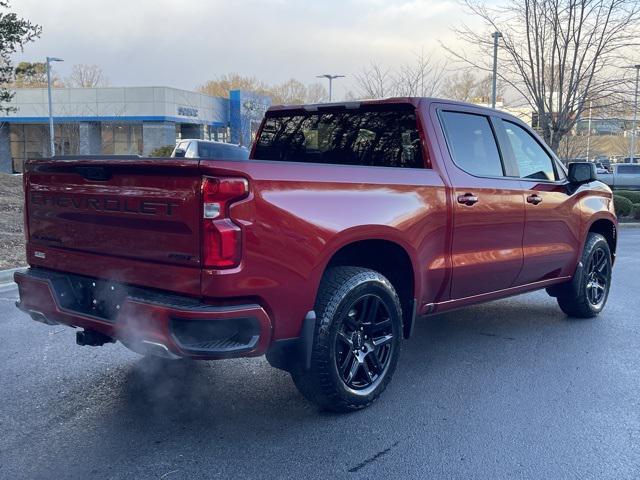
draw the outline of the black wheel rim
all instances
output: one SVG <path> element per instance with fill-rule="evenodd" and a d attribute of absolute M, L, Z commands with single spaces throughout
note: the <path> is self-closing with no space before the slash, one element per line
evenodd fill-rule
<path fill-rule="evenodd" d="M 605 301 L 608 290 L 610 274 L 610 264 L 607 252 L 602 248 L 598 248 L 593 253 L 590 259 L 587 271 L 586 288 L 587 299 L 592 306 L 599 307 Z"/>
<path fill-rule="evenodd" d="M 336 340 L 336 366 L 341 379 L 347 387 L 358 391 L 370 389 L 378 383 L 384 375 L 389 367 L 395 346 L 392 320 L 385 304 L 377 295 L 369 294 L 359 298 L 348 308 L 339 328 Z"/>

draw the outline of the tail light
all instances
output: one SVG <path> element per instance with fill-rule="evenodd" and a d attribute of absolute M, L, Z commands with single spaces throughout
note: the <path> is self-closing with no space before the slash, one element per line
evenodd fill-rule
<path fill-rule="evenodd" d="M 217 268 L 231 268 L 240 264 L 242 249 L 242 232 L 240 226 L 233 222 L 229 215 L 229 208 L 231 204 L 247 196 L 249 189 L 248 180 L 238 177 L 203 177 L 202 186 L 203 215 L 202 240 L 202 258 L 204 267 Z"/>

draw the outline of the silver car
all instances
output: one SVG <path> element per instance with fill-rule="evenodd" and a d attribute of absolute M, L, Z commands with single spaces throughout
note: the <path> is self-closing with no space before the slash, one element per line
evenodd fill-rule
<path fill-rule="evenodd" d="M 612 164 L 613 173 L 602 174 L 598 173 L 598 179 L 610 186 L 612 189 L 625 190 L 640 190 L 640 164 L 630 163 Z"/>
<path fill-rule="evenodd" d="M 206 158 L 224 160 L 246 160 L 249 156 L 249 150 L 245 147 L 234 144 L 216 141 L 212 141 L 197 139 L 184 139 L 179 142 L 174 149 L 171 155 L 172 158 Z"/>

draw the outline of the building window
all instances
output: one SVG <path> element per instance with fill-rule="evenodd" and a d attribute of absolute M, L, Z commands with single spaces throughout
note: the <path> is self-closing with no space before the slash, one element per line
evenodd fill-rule
<path fill-rule="evenodd" d="M 14 172 L 22 172 L 24 162 L 29 159 L 36 159 L 50 156 L 49 131 L 49 126 L 45 124 L 9 124 L 9 130 L 10 144 L 13 168 Z M 65 123 L 58 123 L 54 125 L 55 135 L 55 155 L 74 155 L 79 153 L 79 128 L 78 124 Z"/>
<path fill-rule="evenodd" d="M 133 154 L 141 155 L 143 151 L 142 124 L 126 123 L 119 124 L 115 123 L 102 123 L 101 129 L 102 149 L 102 154 L 109 155 L 129 155 Z"/>
<path fill-rule="evenodd" d="M 209 139 L 222 142 L 229 142 L 230 136 L 228 127 L 218 127 L 210 126 L 209 131 Z"/>
<path fill-rule="evenodd" d="M 13 172 L 22 172 L 25 160 L 45 157 L 49 157 L 49 134 L 47 125 L 19 124 L 9 124 L 9 131 L 10 145 L 12 160 Z"/>
<path fill-rule="evenodd" d="M 62 123 L 54 126 L 55 137 L 55 145 L 56 155 L 75 155 L 79 154 L 79 135 L 79 125 L 76 123 Z"/>

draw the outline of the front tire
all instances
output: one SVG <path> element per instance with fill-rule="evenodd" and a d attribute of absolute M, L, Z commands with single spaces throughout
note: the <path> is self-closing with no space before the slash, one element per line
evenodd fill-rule
<path fill-rule="evenodd" d="M 590 232 L 588 235 L 578 267 L 571 282 L 563 285 L 556 291 L 557 301 L 563 312 L 572 317 L 585 318 L 591 318 L 597 316 L 603 309 L 606 303 L 610 288 L 612 269 L 612 262 L 610 249 L 607 241 L 602 235 Z"/>
<path fill-rule="evenodd" d="M 315 307 L 318 320 L 315 330 L 310 369 L 306 370 L 300 365 L 293 368 L 291 374 L 297 388 L 310 401 L 323 409 L 338 412 L 346 412 L 361 409 L 372 403 L 383 392 L 390 380 L 396 367 L 400 352 L 402 332 L 402 313 L 399 298 L 394 288 L 386 278 L 376 271 L 357 267 L 333 267 L 326 272 L 321 283 Z"/>

